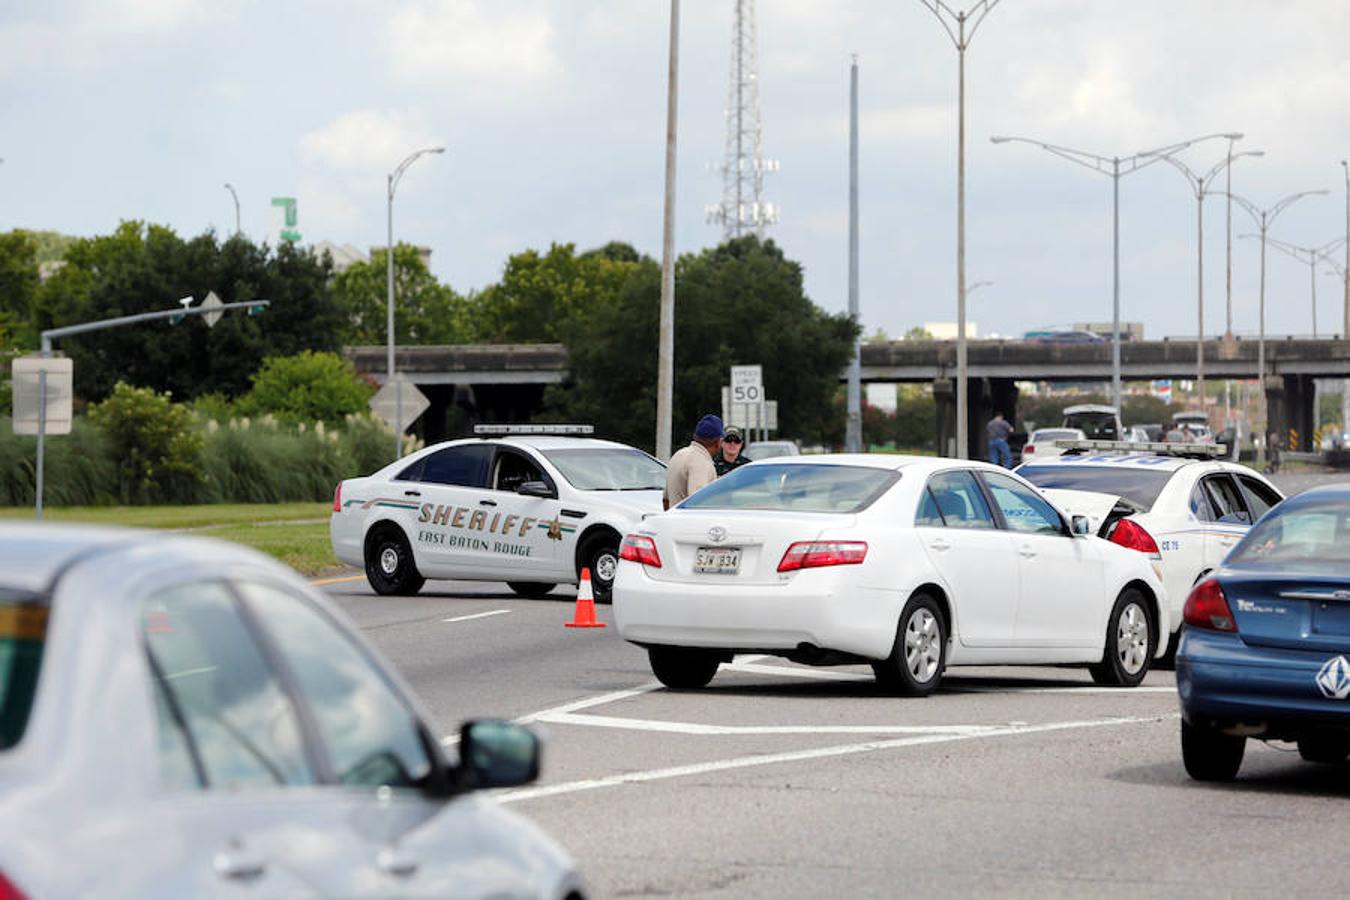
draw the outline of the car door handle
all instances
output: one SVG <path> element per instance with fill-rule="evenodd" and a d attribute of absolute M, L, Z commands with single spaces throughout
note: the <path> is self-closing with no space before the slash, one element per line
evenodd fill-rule
<path fill-rule="evenodd" d="M 951 544 L 943 540 L 933 540 L 929 542 L 929 547 L 934 550 L 939 552 L 943 552 L 951 548 Z"/>
<path fill-rule="evenodd" d="M 420 491 L 412 490 L 405 490 L 404 495 L 414 497 L 420 497 L 421 495 Z"/>
<path fill-rule="evenodd" d="M 1019 555 L 1026 559 L 1034 559 L 1037 555 L 1035 550 L 1028 546 L 1019 547 Z"/>
<path fill-rule="evenodd" d="M 419 861 L 392 848 L 384 848 L 377 853 L 376 866 L 384 873 L 398 877 L 407 877 L 413 875 L 418 869 L 420 865 Z"/>
<path fill-rule="evenodd" d="M 479 501 L 479 506 L 485 506 L 494 507 L 497 505 L 496 501 L 488 499 L 484 499 Z"/>
<path fill-rule="evenodd" d="M 233 846 L 228 849 L 218 852 L 213 859 L 213 868 L 219 876 L 233 880 L 250 881 L 263 875 L 266 869 L 266 863 L 264 859 L 238 846 Z"/>

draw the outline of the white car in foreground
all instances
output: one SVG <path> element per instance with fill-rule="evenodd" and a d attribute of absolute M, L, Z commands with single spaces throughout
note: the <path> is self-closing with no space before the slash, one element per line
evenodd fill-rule
<path fill-rule="evenodd" d="M 1209 458 L 1219 453 L 1215 445 L 1166 445 L 1154 443 L 1144 453 L 1092 452 L 1028 461 L 1016 470 L 1066 513 L 1088 516 L 1093 533 L 1140 553 L 1152 562 L 1170 600 L 1165 619 L 1166 632 L 1174 641 L 1181 625 L 1183 605 L 1193 586 L 1217 566 L 1257 519 L 1285 498 L 1265 477 L 1243 465 Z"/>
<path fill-rule="evenodd" d="M 1097 682 L 1133 686 L 1143 679 L 1157 650 L 1160 611 L 1170 607 L 1145 556 L 1073 530 L 1065 517 L 1020 477 L 991 464 L 893 455 L 827 455 L 760 461 L 729 473 L 664 514 L 649 516 L 624 540 L 614 594 L 614 619 L 622 637 L 647 649 L 653 671 L 664 684 L 678 688 L 702 688 L 735 653 L 767 653 L 812 665 L 870 662 L 879 682 L 904 694 L 923 695 L 935 690 L 947 665 L 1078 663 L 1088 665 Z"/>
<path fill-rule="evenodd" d="M 467 439 L 437 444 L 403 458 L 368 477 L 346 480 L 337 486 L 330 523 L 331 546 L 340 561 L 364 567 L 371 587 L 380 594 L 415 594 L 428 578 L 504 581 L 521 597 L 542 597 L 559 583 L 577 584 L 582 568 L 590 568 L 596 599 L 609 600 L 620 540 L 647 512 L 660 511 L 666 467 L 646 453 L 628 445 L 585 437 L 555 436 L 556 426 L 479 426 L 500 437 Z"/>

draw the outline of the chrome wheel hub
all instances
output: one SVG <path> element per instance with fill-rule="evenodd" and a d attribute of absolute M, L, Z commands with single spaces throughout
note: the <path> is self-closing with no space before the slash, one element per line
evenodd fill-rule
<path fill-rule="evenodd" d="M 910 617 L 905 627 L 904 650 L 906 669 L 917 683 L 925 683 L 932 679 L 937 673 L 942 651 L 940 630 L 937 620 L 929 610 L 921 608 L 915 611 Z"/>
<path fill-rule="evenodd" d="M 1123 670 L 1128 674 L 1133 675 L 1138 673 L 1147 661 L 1149 638 L 1149 628 L 1147 615 L 1137 603 L 1129 603 L 1122 612 L 1117 624 L 1117 637 L 1116 654 Z"/>
<path fill-rule="evenodd" d="M 398 551 L 392 547 L 384 547 L 380 554 L 379 564 L 381 570 L 384 575 L 392 577 L 397 571 L 400 559 Z"/>
<path fill-rule="evenodd" d="M 598 580 L 609 582 L 613 580 L 615 576 L 618 562 L 617 557 L 610 553 L 606 552 L 599 555 L 595 562 L 595 568 L 594 575 Z"/>

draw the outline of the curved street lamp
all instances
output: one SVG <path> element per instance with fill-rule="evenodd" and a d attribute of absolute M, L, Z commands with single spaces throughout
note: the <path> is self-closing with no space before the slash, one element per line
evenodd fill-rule
<path fill-rule="evenodd" d="M 235 188 L 228 182 L 223 185 L 232 195 L 234 203 L 236 218 L 236 228 L 235 235 L 237 236 L 241 233 L 240 218 L 240 206 L 237 194 Z"/>
<path fill-rule="evenodd" d="M 405 158 L 387 177 L 387 347 L 387 383 L 393 385 L 395 374 L 395 324 L 394 301 L 394 252 L 392 218 L 393 202 L 397 186 L 406 170 L 420 157 L 427 154 L 440 154 L 445 152 L 445 147 L 431 147 L 418 150 Z M 395 409 L 395 461 L 402 456 L 403 421 L 402 414 L 402 389 L 395 385 L 396 398 Z"/>
<path fill-rule="evenodd" d="M 1125 157 L 1108 157 L 1024 137 L 1008 136 L 994 136 L 990 139 L 994 144 L 1014 142 L 1029 144 L 1112 178 L 1113 184 L 1113 341 L 1112 386 L 1113 402 L 1118 411 L 1121 407 L 1119 233 L 1119 179 L 1157 162 L 1167 155 L 1181 151 L 1197 143 L 1214 138 L 1229 137 L 1227 133 L 1206 134 L 1193 139 Z"/>

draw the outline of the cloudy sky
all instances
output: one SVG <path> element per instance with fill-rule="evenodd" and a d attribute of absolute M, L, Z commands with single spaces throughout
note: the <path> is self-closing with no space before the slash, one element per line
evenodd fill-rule
<path fill-rule="evenodd" d="M 0 11 L 0 225 L 96 235 L 131 217 L 165 223 L 185 235 L 233 229 L 234 209 L 225 181 L 238 188 L 245 233 L 266 237 L 271 196 L 296 196 L 303 239 L 372 246 L 385 241 L 384 176 L 406 153 L 443 142 L 449 153 L 420 160 L 401 184 L 395 210 L 396 238 L 431 246 L 436 275 L 462 291 L 495 281 L 507 254 L 557 241 L 585 248 L 620 238 L 659 258 L 661 238 L 668 0 L 5 0 Z M 1278 219 L 1271 233 L 1294 244 L 1319 245 L 1346 233 L 1345 181 L 1338 161 L 1350 155 L 1350 3 L 1343 0 L 1002 0 L 978 32 L 968 56 L 968 278 L 994 282 L 971 295 L 971 316 L 983 334 L 1110 317 L 1111 180 L 1027 145 L 990 145 L 990 134 L 1013 134 L 1122 157 L 1211 132 L 1244 131 L 1237 148 L 1266 151 L 1234 165 L 1234 190 L 1266 206 L 1290 192 L 1323 188 L 1331 194 L 1302 200 Z M 782 165 L 765 190 L 783 216 L 770 233 L 805 268 L 808 293 L 823 308 L 842 311 L 847 299 L 847 91 L 850 54 L 861 59 L 861 291 L 864 328 L 897 334 L 917 323 L 955 318 L 956 54 L 939 24 L 917 0 L 759 0 L 757 9 L 764 152 Z M 1178 171 L 1159 163 L 1121 180 L 1124 318 L 1144 321 L 1150 336 L 1196 333 L 1196 202 Z M 721 233 L 703 220 L 705 205 L 718 200 L 733 0 L 684 0 L 682 6 L 677 246 L 684 253 L 717 243 Z M 1309 267 L 1276 253 L 1268 261 L 1268 331 L 1310 334 Z M 1224 321 L 1224 204 L 1206 200 L 1206 331 L 1222 331 Z M 1255 332 L 1258 245 L 1234 237 L 1234 330 Z M 1341 329 L 1340 281 L 1318 271 L 1320 329 Z M 1203 171 L 1225 154 L 1226 141 L 1208 141 L 1183 157 Z M 1235 209 L 1234 235 L 1253 230 Z"/>

